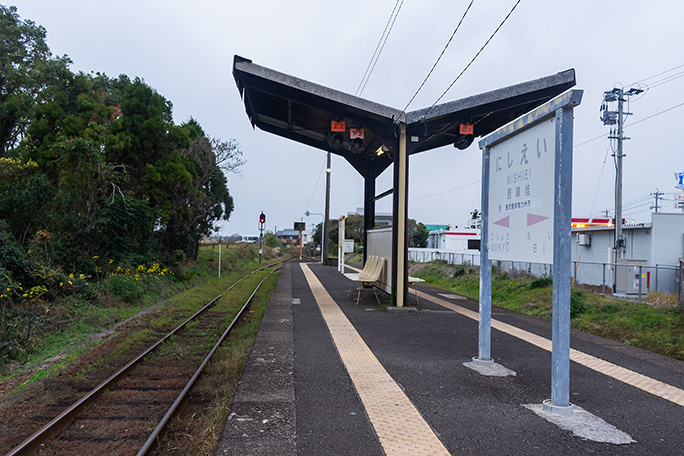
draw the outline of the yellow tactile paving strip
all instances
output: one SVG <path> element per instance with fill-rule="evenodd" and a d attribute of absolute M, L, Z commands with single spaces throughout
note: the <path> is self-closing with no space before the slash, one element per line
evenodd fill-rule
<path fill-rule="evenodd" d="M 305 276 L 330 332 L 335 345 L 357 391 L 386 455 L 390 456 L 401 455 L 450 455 L 445 447 L 408 398 L 375 357 L 351 323 L 306 264 L 301 264 L 301 268 Z"/>
<path fill-rule="evenodd" d="M 659 381 L 577 350 L 570 349 L 570 359 L 579 364 L 632 386 L 681 406 L 684 406 L 684 390 Z M 523 340 L 547 351 L 552 351 L 552 341 L 514 326 L 491 319 L 491 327 Z M 419 291 L 418 295 L 422 298 L 475 320 L 479 319 L 478 313 L 467 309 L 450 302 Z"/>

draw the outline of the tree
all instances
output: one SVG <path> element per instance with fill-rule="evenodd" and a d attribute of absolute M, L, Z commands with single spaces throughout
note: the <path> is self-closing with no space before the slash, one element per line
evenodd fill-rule
<path fill-rule="evenodd" d="M 470 223 L 470 227 L 473 228 L 481 228 L 481 213 L 478 209 L 474 209 L 470 214 L 471 219 Z"/>
<path fill-rule="evenodd" d="M 282 247 L 282 242 L 271 230 L 265 232 L 264 239 L 264 243 L 267 247 L 274 248 Z"/>
<path fill-rule="evenodd" d="M 13 149 L 22 138 L 39 103 L 52 93 L 60 80 L 68 70 L 68 66 L 71 62 L 67 56 L 56 58 L 52 56 L 45 40 L 47 30 L 29 20 L 20 20 L 16 7 L 0 5 L 0 68 L 0 156 L 6 156 L 9 150 Z"/>
<path fill-rule="evenodd" d="M 429 236 L 429 232 L 425 226 L 422 222 L 417 222 L 413 219 L 408 219 L 407 229 L 408 235 L 408 243 L 409 247 L 415 247 L 424 248 L 427 244 L 427 240 Z"/>
<path fill-rule="evenodd" d="M 336 254 L 338 246 L 339 226 L 339 220 L 335 219 L 331 219 L 328 223 L 329 223 L 329 233 L 328 240 L 325 247 L 329 253 Z M 322 234 L 322 227 L 323 223 L 322 222 L 317 225 L 316 230 L 313 234 L 312 241 L 315 246 L 320 248 L 321 244 Z"/>
<path fill-rule="evenodd" d="M 348 216 L 347 217 L 345 223 L 345 237 L 348 239 L 352 239 L 358 244 L 362 244 L 364 240 L 364 218 L 359 214 L 353 214 Z"/>
<path fill-rule="evenodd" d="M 32 22 L 20 20 L 15 7 L 0 6 L 0 160 L 0 219 L 5 220 L 8 233 L 27 251 L 39 236 L 46 261 L 56 268 L 86 272 L 93 266 L 92 257 L 105 255 L 113 260 L 142 262 L 196 256 L 201 237 L 212 233 L 216 221 L 229 218 L 234 205 L 224 171 L 238 174 L 244 160 L 238 143 L 208 137 L 195 119 L 180 125 L 173 124 L 172 103 L 139 78 L 132 80 L 124 75 L 112 79 L 101 73 L 71 73 L 68 58 L 53 58 L 45 40 L 46 30 Z"/>

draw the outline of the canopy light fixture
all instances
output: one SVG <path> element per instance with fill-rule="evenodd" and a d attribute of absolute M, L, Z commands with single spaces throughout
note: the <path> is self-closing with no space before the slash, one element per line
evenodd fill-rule
<path fill-rule="evenodd" d="M 466 135 L 460 135 L 457 139 L 454 144 L 454 148 L 455 147 L 460 150 L 464 150 L 468 148 L 472 143 L 474 140 L 474 135 L 470 134 Z"/>
<path fill-rule="evenodd" d="M 349 149 L 352 153 L 357 154 L 364 152 L 363 141 L 365 133 L 363 128 L 350 128 L 350 144 Z"/>
<path fill-rule="evenodd" d="M 343 134 L 338 132 L 331 132 L 328 136 L 328 143 L 332 150 L 339 150 L 343 145 L 344 139 Z"/>

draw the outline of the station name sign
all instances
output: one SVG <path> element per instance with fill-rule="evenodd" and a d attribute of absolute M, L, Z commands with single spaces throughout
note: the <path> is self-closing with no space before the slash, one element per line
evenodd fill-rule
<path fill-rule="evenodd" d="M 494 260 L 525 261 L 539 263 L 553 263 L 554 170 L 555 162 L 555 119 L 552 117 L 490 148 L 488 233 L 489 241 L 489 258 Z"/>

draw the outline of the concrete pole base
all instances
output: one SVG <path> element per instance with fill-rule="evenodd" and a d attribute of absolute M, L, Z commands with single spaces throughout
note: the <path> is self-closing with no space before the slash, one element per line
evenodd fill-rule
<path fill-rule="evenodd" d="M 473 357 L 472 360 L 473 365 L 478 366 L 490 366 L 494 365 L 494 363 L 493 359 L 481 359 L 478 357 Z"/>
<path fill-rule="evenodd" d="M 574 407 L 571 403 L 567 406 L 560 406 L 556 405 L 549 399 L 543 401 L 542 408 L 543 411 L 549 413 L 560 415 L 566 415 L 574 413 Z"/>

